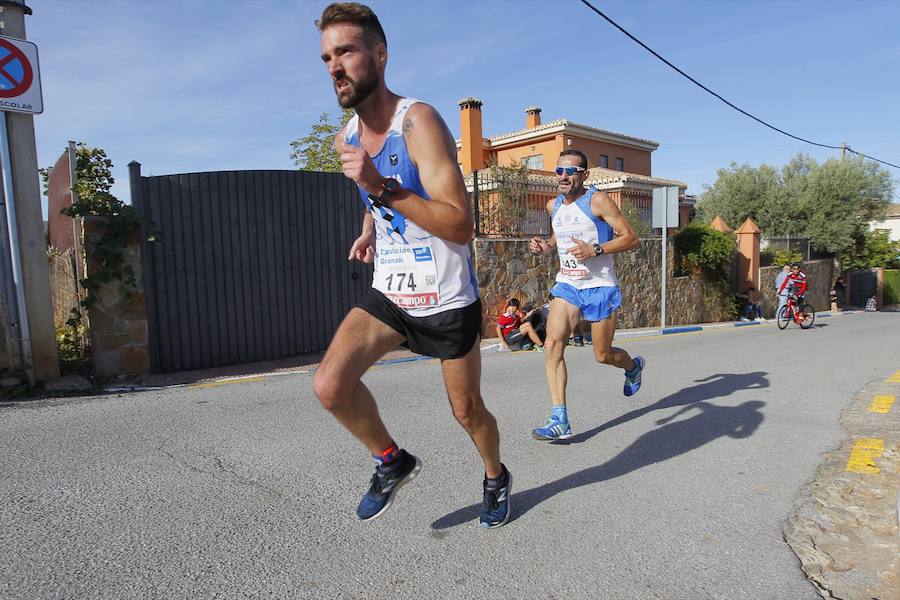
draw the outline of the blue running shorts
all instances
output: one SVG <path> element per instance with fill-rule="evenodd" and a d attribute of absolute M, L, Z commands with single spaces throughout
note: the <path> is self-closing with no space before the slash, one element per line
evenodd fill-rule
<path fill-rule="evenodd" d="M 606 319 L 621 306 L 621 294 L 618 286 L 599 287 L 579 289 L 569 284 L 557 282 L 550 291 L 556 298 L 560 298 L 580 309 L 585 320 L 592 322 L 601 321 Z"/>

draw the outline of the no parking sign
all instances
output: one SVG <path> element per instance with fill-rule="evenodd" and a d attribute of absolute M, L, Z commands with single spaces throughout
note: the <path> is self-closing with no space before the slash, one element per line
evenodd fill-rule
<path fill-rule="evenodd" d="M 33 43 L 15 38 L 0 36 L 0 110 L 40 114 L 43 110 L 39 71 L 37 46 Z"/>

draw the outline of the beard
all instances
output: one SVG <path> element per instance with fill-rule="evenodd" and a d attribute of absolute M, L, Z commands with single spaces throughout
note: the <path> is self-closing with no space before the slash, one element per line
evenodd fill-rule
<path fill-rule="evenodd" d="M 378 85 L 377 68 L 373 58 L 366 73 L 355 82 L 346 75 L 342 78 L 349 83 L 349 89 L 343 93 L 336 90 L 338 102 L 342 108 L 355 108 L 361 103 L 368 98 Z"/>

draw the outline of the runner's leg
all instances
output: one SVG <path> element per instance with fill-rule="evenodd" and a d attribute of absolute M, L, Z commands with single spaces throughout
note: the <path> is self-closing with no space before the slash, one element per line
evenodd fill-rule
<path fill-rule="evenodd" d="M 499 433 L 495 419 L 485 406 L 480 391 L 481 366 L 480 339 L 478 337 L 472 348 L 465 356 L 455 359 L 445 359 L 441 361 L 446 389 L 454 417 L 471 437 L 484 462 L 486 475 L 490 478 L 499 477 L 502 472 L 499 447 Z"/>
<path fill-rule="evenodd" d="M 630 355 L 624 350 L 612 346 L 613 337 L 615 332 L 617 321 L 617 311 L 613 311 L 608 318 L 600 321 L 593 322 L 591 326 L 592 337 L 594 338 L 593 346 L 595 358 L 599 363 L 610 364 L 626 370 L 630 370 L 634 368 L 635 364 Z"/>
<path fill-rule="evenodd" d="M 545 349 L 545 363 L 546 373 L 551 399 L 551 405 L 556 406 L 566 406 L 567 369 L 564 358 L 564 353 L 567 341 L 581 315 L 580 309 L 560 298 L 554 298 L 552 302 L 546 330 Z"/>
<path fill-rule="evenodd" d="M 362 309 L 354 308 L 348 314 L 339 327 L 314 378 L 314 390 L 322 405 L 337 418 L 339 422 L 368 448 L 372 455 L 380 455 L 393 441 L 380 417 L 376 403 L 370 391 L 361 381 L 361 377 L 370 366 L 387 352 L 396 348 L 404 339 L 402 335 Z"/>

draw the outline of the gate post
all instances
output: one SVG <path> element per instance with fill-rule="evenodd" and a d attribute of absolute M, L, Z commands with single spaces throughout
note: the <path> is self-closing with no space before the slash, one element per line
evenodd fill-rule
<path fill-rule="evenodd" d="M 759 289 L 760 243 L 761 230 L 749 216 L 736 232 L 738 240 L 739 264 L 738 278 L 739 286 L 738 292 L 741 292 L 749 286 Z"/>

